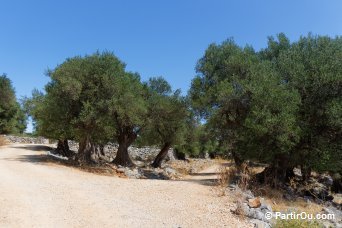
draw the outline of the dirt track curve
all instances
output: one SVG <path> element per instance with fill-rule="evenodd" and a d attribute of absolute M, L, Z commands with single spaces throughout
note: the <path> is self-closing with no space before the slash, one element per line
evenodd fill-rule
<path fill-rule="evenodd" d="M 194 175 L 183 181 L 139 180 L 105 176 L 98 175 L 80 171 L 76 169 L 44 162 L 47 150 L 43 147 L 38 145 L 30 145 L 14 144 L 0 148 L 0 227 L 147 227 L 245 227 L 246 223 L 231 214 L 230 210 L 231 206 L 227 198 L 216 196 L 211 185 L 215 176 L 210 172 L 215 172 L 215 167 Z"/>

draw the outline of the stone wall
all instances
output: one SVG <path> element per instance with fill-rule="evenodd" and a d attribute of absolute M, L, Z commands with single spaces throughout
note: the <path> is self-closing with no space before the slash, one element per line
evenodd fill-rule
<path fill-rule="evenodd" d="M 160 148 L 154 147 L 142 147 L 140 148 L 132 146 L 128 149 L 130 155 L 134 161 L 152 161 L 156 156 L 159 152 Z M 3 135 L 6 140 L 10 143 L 31 144 L 55 144 L 56 147 L 56 141 L 47 139 L 42 137 L 27 137 L 8 135 Z M 100 158 L 108 161 L 112 161 L 115 158 L 118 146 L 118 144 L 112 143 L 108 143 L 104 148 L 105 155 Z M 79 144 L 78 143 L 70 140 L 69 145 L 70 149 L 77 153 Z M 167 160 L 175 160 L 174 152 L 173 149 L 170 149 L 168 155 Z M 101 155 L 95 155 L 94 160 L 99 158 L 95 156 L 99 156 Z"/>
<path fill-rule="evenodd" d="M 160 150 L 160 148 L 156 147 L 139 147 L 131 146 L 127 149 L 132 159 L 136 161 L 152 161 L 156 157 Z M 118 144 L 112 143 L 108 143 L 104 148 L 105 156 L 101 156 L 101 159 L 103 159 L 107 161 L 111 161 L 115 158 L 118 147 Z M 70 149 L 76 152 L 78 151 L 78 143 L 74 141 L 69 141 L 69 145 Z M 174 150 L 171 148 L 168 153 L 166 160 L 175 160 Z M 97 160 L 97 157 L 93 159 Z"/>
<path fill-rule="evenodd" d="M 24 137 L 20 136 L 6 135 L 2 135 L 9 143 L 13 143 L 28 144 L 49 144 L 49 139 L 48 139 L 41 137 Z"/>

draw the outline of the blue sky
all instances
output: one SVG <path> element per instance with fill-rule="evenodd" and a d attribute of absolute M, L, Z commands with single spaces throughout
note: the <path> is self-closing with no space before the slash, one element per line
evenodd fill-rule
<path fill-rule="evenodd" d="M 30 1 L 2 0 L 0 4 L 0 73 L 6 73 L 13 83 L 18 97 L 30 95 L 33 88 L 42 89 L 49 79 L 43 73 L 49 68 L 53 68 L 67 58 L 77 55 L 91 54 L 97 50 L 109 50 L 114 52 L 120 59 L 126 63 L 128 70 L 139 72 L 143 81 L 152 76 L 164 76 L 174 88 L 181 88 L 185 94 L 195 73 L 194 66 L 210 43 L 219 43 L 230 37 L 234 37 L 235 41 L 241 45 L 249 44 L 258 49 L 266 46 L 268 36 L 283 32 L 293 40 L 308 33 L 333 36 L 342 34 L 342 1 L 338 0 L 325 1 L 321 0 L 266 0 L 238 0 L 234 1 L 222 0 L 174 0 L 170 1 L 152 0 L 80 1 L 75 0 L 43 1 Z"/>

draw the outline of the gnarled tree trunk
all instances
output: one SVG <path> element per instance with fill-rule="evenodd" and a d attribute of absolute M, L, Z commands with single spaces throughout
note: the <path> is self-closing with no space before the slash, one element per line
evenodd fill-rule
<path fill-rule="evenodd" d="M 305 181 L 309 180 L 309 179 L 311 176 L 311 171 L 312 171 L 310 167 L 301 166 L 301 168 L 302 180 Z"/>
<path fill-rule="evenodd" d="M 132 134 L 133 135 L 123 135 L 119 136 L 119 140 L 118 141 L 119 145 L 118 149 L 117 154 L 113 162 L 114 163 L 118 165 L 130 167 L 134 166 L 134 164 L 130 157 L 128 153 L 128 148 L 132 143 L 135 140 L 136 136 Z"/>
<path fill-rule="evenodd" d="M 289 164 L 288 159 L 286 156 L 278 156 L 278 157 L 273 164 L 268 167 L 266 167 L 264 171 L 256 175 L 257 180 L 261 183 L 266 184 L 268 184 L 274 187 L 276 187 L 280 185 L 281 184 L 288 182 L 291 178 L 295 176 L 293 171 L 294 167 Z"/>
<path fill-rule="evenodd" d="M 70 151 L 68 143 L 68 140 L 66 139 L 63 140 L 59 139 L 57 143 L 56 153 L 65 157 L 71 157 L 73 153 Z"/>
<path fill-rule="evenodd" d="M 233 152 L 231 153 L 235 164 L 238 170 L 240 171 L 242 170 L 242 166 L 244 162 L 243 159 L 240 158 L 235 151 L 231 151 Z"/>
<path fill-rule="evenodd" d="M 164 160 L 168 153 L 168 151 L 170 148 L 171 144 L 169 143 L 165 143 L 152 164 L 153 167 L 156 168 L 161 167 L 162 161 Z"/>
<path fill-rule="evenodd" d="M 93 146 L 96 148 L 94 148 L 96 155 L 101 156 L 105 156 L 104 147 L 104 145 L 102 144 L 97 144 Z"/>
<path fill-rule="evenodd" d="M 79 164 L 83 165 L 84 164 L 90 164 L 91 162 L 91 154 L 95 152 L 95 147 L 91 140 L 91 137 L 89 136 L 85 136 L 87 137 L 82 138 L 79 143 L 79 148 L 78 152 L 76 156 L 76 160 Z"/>
<path fill-rule="evenodd" d="M 264 171 L 256 175 L 259 182 L 264 184 L 268 184 L 274 187 L 280 186 L 279 185 L 287 182 L 294 176 L 293 172 L 293 168 L 287 167 L 288 168 L 283 167 L 285 168 L 274 166 L 268 166 L 270 167 L 266 167 Z"/>
<path fill-rule="evenodd" d="M 335 173 L 333 176 L 333 182 L 332 191 L 334 191 L 336 193 L 342 193 L 342 175 L 339 173 Z"/>

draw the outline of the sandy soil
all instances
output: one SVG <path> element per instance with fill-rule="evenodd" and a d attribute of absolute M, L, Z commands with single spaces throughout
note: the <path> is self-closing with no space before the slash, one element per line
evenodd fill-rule
<path fill-rule="evenodd" d="M 44 146 L 15 144 L 0 148 L 0 227 L 245 227 L 250 225 L 231 214 L 230 209 L 232 205 L 226 197 L 217 197 L 212 186 L 214 182 L 216 167 L 212 167 L 202 172 L 189 177 L 181 181 L 141 180 L 104 176 L 83 172 L 73 168 L 47 163 L 42 158 L 47 155 Z"/>

